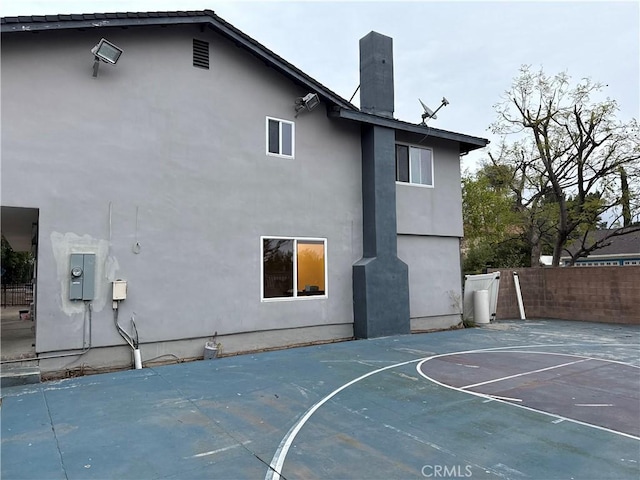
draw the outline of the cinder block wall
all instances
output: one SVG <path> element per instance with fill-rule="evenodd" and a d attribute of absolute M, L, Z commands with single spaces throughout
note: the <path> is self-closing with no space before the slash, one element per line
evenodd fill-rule
<path fill-rule="evenodd" d="M 501 270 L 500 285 L 496 315 L 497 319 L 519 319 L 519 313 L 513 275 L 514 271 L 518 272 L 526 318 L 549 318 L 627 324 L 640 324 L 640 267 L 634 266 L 618 267 L 530 268 L 510 270 Z"/>

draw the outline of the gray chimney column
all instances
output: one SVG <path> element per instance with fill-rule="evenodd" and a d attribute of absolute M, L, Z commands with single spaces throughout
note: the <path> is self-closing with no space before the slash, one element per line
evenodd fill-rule
<path fill-rule="evenodd" d="M 363 216 L 363 258 L 353 265 L 354 331 L 357 338 L 367 338 L 410 333 L 408 266 L 397 257 L 396 189 L 395 180 L 395 130 L 390 128 L 363 124 L 361 132 Z M 360 40 L 360 98 L 361 110 L 367 113 L 393 118 L 394 100 L 392 38 L 372 32 Z"/>

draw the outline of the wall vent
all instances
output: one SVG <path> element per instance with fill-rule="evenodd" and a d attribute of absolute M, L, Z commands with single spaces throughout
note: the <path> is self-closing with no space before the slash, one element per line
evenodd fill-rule
<path fill-rule="evenodd" d="M 193 66 L 202 68 L 209 69 L 209 42 L 193 39 Z"/>

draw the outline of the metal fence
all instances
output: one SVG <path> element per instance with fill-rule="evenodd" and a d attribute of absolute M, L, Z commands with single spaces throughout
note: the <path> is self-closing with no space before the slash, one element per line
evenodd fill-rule
<path fill-rule="evenodd" d="M 1 301 L 2 307 L 28 305 L 33 302 L 33 284 L 30 283 L 26 284 L 2 284 L 1 289 Z"/>

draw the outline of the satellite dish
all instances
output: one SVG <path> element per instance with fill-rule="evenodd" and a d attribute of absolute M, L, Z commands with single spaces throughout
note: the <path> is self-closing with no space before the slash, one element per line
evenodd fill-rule
<path fill-rule="evenodd" d="M 423 108 L 424 112 L 422 115 L 422 120 L 421 125 L 426 125 L 426 121 L 429 119 L 437 119 L 436 113 L 444 106 L 448 105 L 450 103 L 444 96 L 441 101 L 441 104 L 435 111 L 431 110 L 420 98 L 419 101 Z"/>
<path fill-rule="evenodd" d="M 437 117 L 433 111 L 420 99 L 419 100 L 424 110 L 424 112 L 422 115 L 422 123 L 425 124 L 427 119 L 430 118 L 437 119 Z"/>

